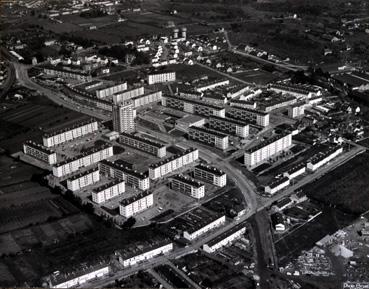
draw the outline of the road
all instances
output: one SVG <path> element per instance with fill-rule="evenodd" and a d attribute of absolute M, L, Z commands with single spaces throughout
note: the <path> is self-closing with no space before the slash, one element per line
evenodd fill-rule
<path fill-rule="evenodd" d="M 0 99 L 6 96 L 8 92 L 15 82 L 16 78 L 15 73 L 15 69 L 12 63 L 10 62 L 8 63 L 7 72 L 7 77 L 3 84 L 1 88 L 2 90 L 0 94 Z"/>

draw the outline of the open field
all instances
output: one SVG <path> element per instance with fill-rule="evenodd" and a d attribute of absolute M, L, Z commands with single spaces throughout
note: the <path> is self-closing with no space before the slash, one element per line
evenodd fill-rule
<path fill-rule="evenodd" d="M 357 156 L 352 160 L 337 168 L 323 177 L 303 187 L 303 191 L 311 198 L 327 204 L 336 206 L 344 211 L 356 214 L 360 214 L 369 210 L 369 153 L 366 152 Z"/>

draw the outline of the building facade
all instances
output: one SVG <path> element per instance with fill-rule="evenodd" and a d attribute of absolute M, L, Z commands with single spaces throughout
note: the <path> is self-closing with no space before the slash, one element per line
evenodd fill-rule
<path fill-rule="evenodd" d="M 114 105 L 113 110 L 113 127 L 114 131 L 116 131 L 120 133 L 124 132 L 131 133 L 135 131 L 134 115 L 134 111 L 133 104 L 131 101 L 117 105 Z"/>
<path fill-rule="evenodd" d="M 292 144 L 292 133 L 285 133 L 280 135 L 277 135 L 262 142 L 261 143 L 246 150 L 244 157 L 245 165 L 249 166 L 254 166 L 261 163 L 266 160 L 289 148 Z"/>
<path fill-rule="evenodd" d="M 222 171 L 214 167 L 202 164 L 200 164 L 195 167 L 194 173 L 194 177 L 197 179 L 203 180 L 207 182 L 215 185 L 219 187 L 223 187 L 226 186 L 227 182 L 227 174 Z"/>
<path fill-rule="evenodd" d="M 246 123 L 239 120 L 228 118 L 223 118 L 214 116 L 210 116 L 208 119 L 208 124 L 209 128 L 223 132 L 228 133 L 232 133 L 232 134 L 240 137 L 245 138 L 249 135 L 249 124 Z"/>
<path fill-rule="evenodd" d="M 191 178 L 183 176 L 184 175 L 177 175 L 172 178 L 171 185 L 171 189 L 191 196 L 192 197 L 196 199 L 200 199 L 204 197 L 205 195 L 205 185 Z"/>
<path fill-rule="evenodd" d="M 141 96 L 145 94 L 145 90 L 144 87 L 138 87 L 136 88 L 130 89 L 122 92 L 116 93 L 113 96 L 113 103 L 116 104 L 120 104 L 126 102 L 131 99 L 137 97 Z"/>
<path fill-rule="evenodd" d="M 265 127 L 269 125 L 269 113 L 257 110 L 244 108 L 233 106 L 231 106 L 227 112 L 230 117 L 233 118 L 242 120 L 246 120 L 254 123 L 260 126 L 261 126 Z"/>
<path fill-rule="evenodd" d="M 139 194 L 129 198 L 122 200 L 119 205 L 119 209 L 120 215 L 124 216 L 124 217 L 128 218 L 137 214 L 153 206 L 154 202 L 153 193 L 148 191 L 144 191 L 140 193 Z"/>
<path fill-rule="evenodd" d="M 183 232 L 183 237 L 188 240 L 192 241 L 211 230 L 212 230 L 224 224 L 225 222 L 225 216 L 223 215 L 224 216 L 217 217 L 214 219 L 210 220 L 205 224 L 201 224 L 201 226 L 195 227 L 193 227 Z"/>
<path fill-rule="evenodd" d="M 56 152 L 40 144 L 38 144 L 32 141 L 26 141 L 23 145 L 23 150 L 24 154 L 31 156 L 46 163 L 50 165 L 53 165 L 57 163 L 57 157 Z"/>
<path fill-rule="evenodd" d="M 75 139 L 97 131 L 99 129 L 98 122 L 93 119 L 76 124 L 71 127 L 49 133 L 45 133 L 43 136 L 43 146 L 48 147 L 56 146 Z"/>
<path fill-rule="evenodd" d="M 211 130 L 206 128 L 198 127 L 193 126 L 189 128 L 188 137 L 192 140 L 198 141 L 214 147 L 218 148 L 222 150 L 226 150 L 229 146 L 229 142 L 228 135 L 226 135 L 215 130 Z"/>
<path fill-rule="evenodd" d="M 116 180 L 114 181 L 106 184 L 97 188 L 93 189 L 92 194 L 92 201 L 98 204 L 100 204 L 120 195 L 125 192 L 125 182 L 120 180 Z"/>
<path fill-rule="evenodd" d="M 154 103 L 161 101 L 162 97 L 162 91 L 154 91 L 156 92 L 151 92 L 141 95 L 133 97 L 132 100 L 134 107 L 137 108 L 146 105 Z"/>
<path fill-rule="evenodd" d="M 97 167 L 72 177 L 67 180 L 67 188 L 72 191 L 74 192 L 83 188 L 87 186 L 91 185 L 100 181 L 100 175 L 98 167 Z"/>
<path fill-rule="evenodd" d="M 174 72 L 164 72 L 166 73 L 161 73 L 149 74 L 147 80 L 149 85 L 154 85 L 152 84 L 171 82 L 176 81 L 176 73 Z"/>
<path fill-rule="evenodd" d="M 126 145 L 145 152 L 156 156 L 160 158 L 165 157 L 166 155 L 166 146 L 162 144 L 137 135 L 122 132 L 119 138 L 119 142 L 124 145 Z"/>
<path fill-rule="evenodd" d="M 97 98 L 102 99 L 104 99 L 113 95 L 114 94 L 127 90 L 127 83 L 125 82 L 123 83 L 117 84 L 102 88 L 97 88 L 95 92 Z"/>
<path fill-rule="evenodd" d="M 239 239 L 245 234 L 246 230 L 245 225 L 241 224 L 222 234 L 215 238 L 209 242 L 203 245 L 203 250 L 209 254 L 213 253 L 223 247 L 226 246 L 236 240 Z"/>

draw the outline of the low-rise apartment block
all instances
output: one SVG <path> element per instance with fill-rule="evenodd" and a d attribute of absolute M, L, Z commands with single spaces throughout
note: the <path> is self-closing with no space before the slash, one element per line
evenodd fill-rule
<path fill-rule="evenodd" d="M 176 80 L 176 73 L 174 72 L 166 72 L 162 73 L 158 73 L 150 74 L 148 76 L 148 84 L 151 85 L 155 84 L 160 83 L 172 82 Z"/>
<path fill-rule="evenodd" d="M 121 133 L 120 137 L 119 138 L 119 142 L 124 145 L 126 145 L 145 152 L 156 156 L 160 158 L 165 157 L 166 155 L 166 146 L 162 144 L 148 139 L 131 133 Z"/>
<path fill-rule="evenodd" d="M 110 270 L 109 264 L 105 261 L 101 261 L 94 264 L 90 264 L 84 263 L 79 266 L 68 271 L 56 271 L 49 276 L 45 278 L 50 288 L 72 288 L 77 287 L 84 284 L 90 280 L 100 278 L 109 274 Z"/>
<path fill-rule="evenodd" d="M 198 100 L 196 100 L 180 97 L 168 95 L 162 95 L 162 105 L 168 107 L 186 112 L 188 113 L 201 115 L 206 116 L 212 116 L 225 117 L 225 108 L 223 107 L 211 104 Z"/>
<path fill-rule="evenodd" d="M 292 95 L 298 98 L 304 98 L 306 99 L 318 96 L 320 96 L 322 93 L 320 88 L 315 86 L 302 84 L 282 83 L 275 83 L 270 86 L 270 90 L 272 90 L 279 93 Z"/>
<path fill-rule="evenodd" d="M 71 127 L 65 128 L 64 129 L 49 133 L 45 133 L 43 136 L 43 146 L 49 147 L 56 146 L 75 139 L 94 132 L 98 130 L 98 123 L 95 119 L 90 119 L 90 120 L 75 124 Z"/>
<path fill-rule="evenodd" d="M 279 191 L 290 185 L 290 179 L 287 177 L 284 177 L 274 180 L 264 188 L 265 193 L 267 193 L 271 195 L 273 195 Z"/>
<path fill-rule="evenodd" d="M 125 192 L 125 182 L 120 180 L 115 180 L 113 181 L 93 189 L 92 194 L 92 201 L 98 204 L 100 204 L 120 195 Z"/>
<path fill-rule="evenodd" d="M 341 146 L 337 146 L 335 147 L 331 147 L 327 150 L 322 152 L 320 152 L 311 158 L 307 163 L 307 170 L 311 171 L 315 171 L 332 160 L 340 154 L 343 153 L 343 147 Z"/>
<path fill-rule="evenodd" d="M 240 120 L 228 118 L 223 118 L 214 116 L 210 116 L 208 119 L 208 127 L 214 130 L 217 130 L 226 133 L 232 133 L 232 134 L 240 137 L 245 138 L 249 135 L 249 124 L 246 123 Z"/>
<path fill-rule="evenodd" d="M 206 81 L 200 81 L 200 83 L 196 84 L 195 85 L 195 91 L 199 92 L 203 92 L 203 91 L 216 88 L 216 87 L 229 85 L 229 83 L 230 83 L 228 79 L 216 79 L 218 80 Z"/>
<path fill-rule="evenodd" d="M 145 190 L 149 189 L 150 185 L 149 177 L 148 177 L 147 173 L 142 173 L 127 167 L 125 163 L 120 160 L 113 161 L 106 160 L 99 162 L 100 173 L 111 178 L 116 178 L 125 181 L 129 185 L 133 187 L 137 188 L 141 190 Z"/>
<path fill-rule="evenodd" d="M 261 126 L 265 127 L 269 125 L 269 113 L 257 110 L 244 108 L 234 106 L 230 106 L 227 112 L 227 113 L 229 117 L 242 120 L 246 120 Z"/>
<path fill-rule="evenodd" d="M 194 126 L 189 128 L 189 130 L 188 135 L 190 139 L 201 142 L 214 147 L 224 150 L 228 148 L 229 144 L 229 142 L 228 135 L 218 132 L 218 131 L 205 128 L 201 127 L 196 127 Z"/>
<path fill-rule="evenodd" d="M 91 169 L 86 171 L 86 172 L 78 174 L 72 177 L 67 180 L 67 188 L 72 191 L 74 192 L 83 188 L 87 186 L 91 185 L 100 181 L 100 175 L 98 167 Z"/>
<path fill-rule="evenodd" d="M 147 190 L 140 193 L 134 196 L 125 199 L 121 201 L 119 205 L 119 209 L 120 215 L 124 216 L 124 217 L 128 218 L 137 214 L 153 206 L 154 202 L 153 193 Z"/>
<path fill-rule="evenodd" d="M 177 175 L 172 178 L 171 185 L 171 189 L 175 190 L 188 195 L 196 199 L 200 199 L 204 197 L 205 195 L 205 185 L 191 178 L 183 176 L 184 175 Z"/>
<path fill-rule="evenodd" d="M 306 171 L 306 165 L 305 163 L 301 163 L 291 168 L 287 171 L 283 173 L 283 176 L 287 177 L 291 180 L 305 173 Z"/>
<path fill-rule="evenodd" d="M 292 133 L 282 133 L 284 134 L 276 135 L 246 150 L 244 157 L 245 165 L 249 166 L 254 166 L 261 163 L 266 160 L 289 148 L 292 144 Z"/>
<path fill-rule="evenodd" d="M 53 166 L 53 175 L 56 177 L 62 177 L 74 172 L 78 171 L 80 168 L 89 166 L 113 156 L 113 147 L 109 144 L 105 144 L 99 147 L 94 147 L 77 156 L 58 163 Z"/>
<path fill-rule="evenodd" d="M 32 141 L 26 141 L 23 145 L 23 152 L 27 155 L 31 156 L 46 163 L 50 165 L 56 164 L 57 162 L 57 157 L 56 152 L 40 144 L 38 144 Z"/>
<path fill-rule="evenodd" d="M 153 258 L 159 255 L 168 253 L 173 250 L 173 243 L 169 240 L 162 240 L 158 241 L 151 242 L 146 246 L 137 246 L 118 251 L 114 254 L 118 256 L 120 263 L 124 266 L 122 267 L 127 267 L 132 266 L 136 264 Z"/>
<path fill-rule="evenodd" d="M 194 177 L 197 179 L 203 180 L 207 182 L 215 185 L 219 187 L 224 187 L 227 183 L 227 174 L 215 167 L 210 166 L 202 164 L 200 164 L 195 167 L 194 173 Z"/>
<path fill-rule="evenodd" d="M 91 75 L 84 72 L 62 68 L 57 67 L 53 66 L 47 66 L 43 68 L 43 72 L 47 75 L 54 76 L 62 78 L 66 78 L 73 79 L 80 81 L 85 81 L 85 82 L 93 80 Z"/>
<path fill-rule="evenodd" d="M 203 250 L 208 253 L 213 253 L 223 247 L 226 246 L 236 240 L 241 238 L 245 233 L 246 232 L 246 228 L 244 224 L 240 224 L 225 232 L 203 245 Z"/>
<path fill-rule="evenodd" d="M 184 166 L 192 163 L 196 161 L 199 156 L 198 149 L 191 148 L 181 153 L 174 155 L 159 162 L 154 164 L 150 165 L 149 169 L 149 173 L 150 179 L 154 180 L 163 177 L 168 174 Z"/>

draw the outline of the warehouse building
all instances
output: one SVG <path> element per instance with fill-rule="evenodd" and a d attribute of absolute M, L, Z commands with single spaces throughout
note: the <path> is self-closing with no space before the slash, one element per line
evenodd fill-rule
<path fill-rule="evenodd" d="M 214 130 L 217 130 L 226 133 L 230 133 L 237 136 L 244 138 L 246 138 L 249 134 L 249 124 L 246 123 L 242 121 L 235 119 L 227 118 L 223 118 L 215 116 L 210 116 L 208 119 L 208 127 Z"/>
<path fill-rule="evenodd" d="M 113 181 L 93 189 L 92 194 L 92 201 L 98 204 L 100 204 L 120 195 L 125 192 L 125 182 L 120 180 L 115 180 Z"/>
<path fill-rule="evenodd" d="M 241 238 L 245 235 L 246 229 L 245 224 L 240 224 L 225 232 L 221 234 L 212 240 L 203 245 L 203 250 L 208 253 L 213 253 L 223 247 L 228 245 L 234 241 Z"/>
<path fill-rule="evenodd" d="M 119 140 L 120 143 L 134 148 L 156 156 L 160 158 L 165 157 L 166 155 L 166 146 L 162 144 L 137 135 L 135 135 L 131 133 L 121 133 Z"/>
<path fill-rule="evenodd" d="M 210 166 L 202 164 L 200 164 L 195 167 L 194 174 L 195 179 L 199 179 L 215 185 L 219 187 L 223 187 L 226 186 L 227 182 L 227 174 L 215 167 Z"/>
<path fill-rule="evenodd" d="M 132 266 L 138 263 L 146 261 L 160 255 L 165 254 L 173 250 L 173 243 L 168 239 L 166 240 L 159 240 L 155 241 L 149 240 L 150 244 L 137 246 L 133 244 L 132 248 L 126 248 L 123 250 L 116 251 L 115 254 L 119 258 L 119 262 L 124 266 L 122 267 L 127 267 Z"/>
<path fill-rule="evenodd" d="M 76 175 L 72 177 L 67 180 L 67 188 L 73 192 L 74 192 L 83 188 L 87 186 L 91 185 L 100 181 L 100 175 L 98 167 L 91 169 L 84 172 Z"/>
<path fill-rule="evenodd" d="M 57 157 L 56 152 L 40 144 L 38 144 L 32 141 L 26 141 L 23 145 L 23 150 L 24 154 L 31 156 L 46 163 L 50 165 L 56 164 L 57 162 Z"/>
<path fill-rule="evenodd" d="M 226 114 L 232 118 L 243 120 L 246 120 L 261 126 L 265 127 L 269 125 L 269 113 L 257 110 L 232 106 L 230 106 Z"/>
<path fill-rule="evenodd" d="M 75 124 L 71 127 L 49 133 L 45 133 L 43 136 L 43 146 L 49 147 L 56 146 L 83 136 L 94 132 L 98 130 L 98 123 L 95 119 L 90 119 L 90 120 Z"/>
<path fill-rule="evenodd" d="M 258 144 L 246 150 L 244 157 L 245 165 L 249 166 L 249 167 L 257 165 L 264 161 L 265 161 L 283 151 L 289 148 L 292 144 L 292 133 L 282 133 L 284 134 L 276 135 L 266 140 L 265 140 Z"/>
<path fill-rule="evenodd" d="M 205 195 L 205 185 L 191 178 L 183 176 L 184 175 L 177 175 L 172 178 L 171 185 L 171 189 L 189 195 L 194 198 L 196 199 L 200 199 L 204 197 Z"/>
<path fill-rule="evenodd" d="M 99 147 L 94 147 L 77 156 L 56 164 L 53 167 L 53 175 L 56 177 L 62 177 L 74 172 L 78 171 L 80 168 L 89 166 L 113 156 L 113 147 L 109 144 L 105 144 Z"/>
<path fill-rule="evenodd" d="M 119 209 L 120 215 L 124 216 L 124 217 L 128 218 L 137 214 L 153 206 L 154 202 L 153 195 L 153 193 L 147 190 L 140 193 L 134 196 L 125 199 L 121 201 L 119 205 Z"/>
<path fill-rule="evenodd" d="M 181 153 L 174 155 L 159 162 L 154 164 L 150 165 L 149 169 L 149 173 L 150 179 L 154 180 L 163 177 L 168 174 L 184 166 L 192 163 L 196 161 L 199 156 L 198 149 L 190 148 Z"/>
<path fill-rule="evenodd" d="M 121 160 L 112 161 L 104 160 L 99 163 L 99 168 L 101 174 L 111 178 L 116 178 L 125 181 L 129 185 L 137 188 L 141 190 L 145 190 L 149 189 L 150 185 L 149 178 L 147 173 L 142 173 L 127 167 L 126 163 Z"/>
<path fill-rule="evenodd" d="M 168 107 L 186 112 L 188 113 L 201 115 L 204 116 L 212 116 L 225 117 L 225 111 L 224 107 L 218 106 L 201 101 L 185 98 L 174 96 L 167 95 L 163 95 L 162 100 L 162 106 Z"/>
<path fill-rule="evenodd" d="M 188 135 L 191 140 L 199 141 L 200 142 L 220 149 L 225 150 L 227 149 L 229 145 L 229 141 L 228 136 L 215 130 L 207 129 L 207 128 L 191 126 L 189 129 Z"/>

